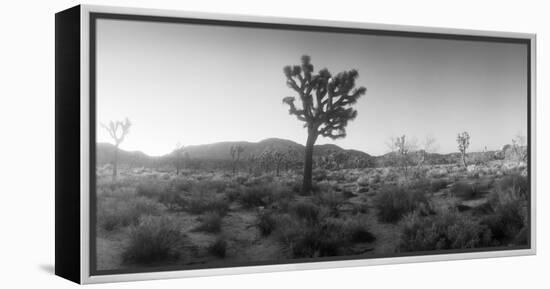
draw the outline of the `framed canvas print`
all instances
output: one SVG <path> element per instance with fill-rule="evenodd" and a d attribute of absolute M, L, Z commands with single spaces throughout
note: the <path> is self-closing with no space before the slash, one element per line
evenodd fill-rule
<path fill-rule="evenodd" d="M 535 35 L 528 34 L 180 12 L 174 11 L 81 5 L 56 13 L 56 274 L 79 283 L 88 283 L 430 261 L 525 255 L 535 254 Z"/>

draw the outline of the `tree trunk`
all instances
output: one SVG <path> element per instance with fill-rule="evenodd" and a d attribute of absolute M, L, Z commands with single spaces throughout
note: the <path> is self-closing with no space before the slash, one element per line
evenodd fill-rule
<path fill-rule="evenodd" d="M 307 139 L 306 143 L 305 152 L 304 171 L 303 178 L 302 192 L 307 193 L 311 192 L 312 186 L 312 159 L 314 146 L 315 140 L 316 142 L 317 135 L 315 131 L 309 130 Z"/>
<path fill-rule="evenodd" d="M 116 181 L 117 175 L 117 171 L 118 153 L 118 146 L 115 146 L 114 156 L 113 169 L 113 176 L 112 174 L 113 181 Z"/>
<path fill-rule="evenodd" d="M 464 167 L 466 168 L 467 166 L 466 159 L 466 155 L 464 152 L 462 155 L 462 159 Z"/>

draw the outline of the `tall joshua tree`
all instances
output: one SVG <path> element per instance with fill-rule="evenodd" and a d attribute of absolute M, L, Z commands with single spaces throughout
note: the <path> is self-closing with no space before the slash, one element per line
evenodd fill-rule
<path fill-rule="evenodd" d="M 304 126 L 307 130 L 307 137 L 305 149 L 304 174 L 302 188 L 303 192 L 310 192 L 312 187 L 312 160 L 314 145 L 319 136 L 328 137 L 332 139 L 342 138 L 346 136 L 346 125 L 357 116 L 357 111 L 351 106 L 357 102 L 358 98 L 366 92 L 366 87 L 355 88 L 355 82 L 358 77 L 358 71 L 354 69 L 333 75 L 325 68 L 315 74 L 309 56 L 305 55 L 301 59 L 301 65 L 285 66 L 283 70 L 286 80 L 287 86 L 296 92 L 302 106 L 295 105 L 296 97 L 290 96 L 283 98 L 283 102 L 289 106 L 289 113 L 296 116 L 298 120 L 304 122 Z"/>
<path fill-rule="evenodd" d="M 240 157 L 243 151 L 244 151 L 244 147 L 240 145 L 232 145 L 230 148 L 230 153 L 232 160 L 232 171 L 233 175 L 235 175 L 237 166 L 239 161 L 240 161 Z"/>
<path fill-rule="evenodd" d="M 110 121 L 108 125 L 104 124 L 101 124 L 103 128 L 107 131 L 114 142 L 115 147 L 114 150 L 113 168 L 112 175 L 113 181 L 115 181 L 117 176 L 117 172 L 118 152 L 120 144 L 123 142 L 126 136 L 129 132 L 130 128 L 132 124 L 127 117 L 124 121 Z"/>
<path fill-rule="evenodd" d="M 468 133 L 469 132 L 463 132 L 458 134 L 457 138 L 458 148 L 461 154 L 461 156 L 462 162 L 464 167 L 467 167 L 466 158 L 467 148 L 469 147 L 470 141 L 470 137 Z"/>

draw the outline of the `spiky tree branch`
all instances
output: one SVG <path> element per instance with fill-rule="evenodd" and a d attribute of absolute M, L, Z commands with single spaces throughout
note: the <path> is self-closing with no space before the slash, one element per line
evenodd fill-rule
<path fill-rule="evenodd" d="M 114 142 L 115 147 L 114 149 L 113 172 L 112 177 L 115 182 L 117 175 L 117 164 L 119 145 L 123 142 L 129 131 L 132 124 L 127 117 L 124 121 L 111 121 L 107 124 L 101 124 L 102 127 L 107 131 Z"/>
<path fill-rule="evenodd" d="M 313 146 L 319 135 L 333 139 L 346 137 L 346 127 L 349 121 L 356 118 L 357 112 L 352 106 L 367 90 L 363 87 L 355 88 L 358 72 L 354 69 L 333 75 L 325 68 L 315 74 L 313 65 L 309 56 L 305 55 L 301 59 L 301 65 L 285 66 L 283 70 L 287 86 L 297 94 L 301 105 L 296 105 L 296 96 L 288 96 L 283 98 L 283 102 L 289 106 L 289 113 L 304 123 L 304 127 L 308 130 L 304 168 L 304 180 L 302 190 L 311 191 L 311 178 Z"/>

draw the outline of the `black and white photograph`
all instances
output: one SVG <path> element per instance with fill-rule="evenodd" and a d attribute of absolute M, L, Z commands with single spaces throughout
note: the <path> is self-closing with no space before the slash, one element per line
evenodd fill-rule
<path fill-rule="evenodd" d="M 529 44 L 515 39 L 461 36 L 322 27 L 265 25 L 149 19 L 145 17 L 100 17 L 95 18 L 93 62 L 94 80 L 92 138 L 91 237 L 91 270 L 97 274 L 123 273 L 297 263 L 520 249 L 530 248 L 530 162 Z"/>

